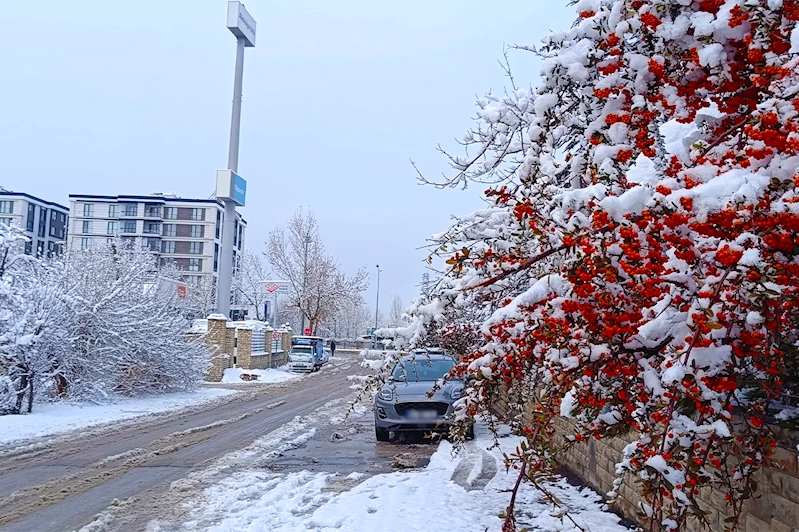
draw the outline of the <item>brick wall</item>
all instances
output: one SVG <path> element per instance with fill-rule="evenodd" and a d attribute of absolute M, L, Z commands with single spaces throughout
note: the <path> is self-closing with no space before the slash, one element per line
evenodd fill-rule
<path fill-rule="evenodd" d="M 738 529 L 744 532 L 799 532 L 799 473 L 797 469 L 797 453 L 796 449 L 797 435 L 785 432 L 781 435 L 780 444 L 771 458 L 768 466 L 762 469 L 757 480 L 759 491 L 758 497 L 747 502 Z M 602 495 L 610 492 L 615 476 L 615 464 L 621 460 L 623 448 L 634 436 L 626 439 L 615 438 L 592 440 L 574 445 L 558 455 L 558 463 L 567 467 Z M 700 504 L 709 511 L 710 531 L 724 531 L 724 521 L 728 515 L 725 498 L 721 492 L 705 488 L 699 493 Z M 633 479 L 627 474 L 619 491 L 617 507 L 627 518 L 636 519 L 637 503 L 640 499 Z M 556 443 L 562 444 L 566 435 L 573 434 L 573 423 L 565 417 L 556 421 Z M 697 521 L 689 521 L 685 530 L 692 531 L 704 530 Z"/>
<path fill-rule="evenodd" d="M 232 343 L 228 344 L 228 330 L 224 318 L 214 318 L 208 317 L 208 330 L 205 336 L 206 343 L 213 348 L 212 363 L 205 380 L 212 382 L 217 382 L 221 381 L 223 375 L 224 369 L 232 367 Z"/>
<path fill-rule="evenodd" d="M 248 369 L 252 369 L 251 361 L 252 349 L 252 340 L 253 330 L 248 328 L 239 328 L 237 331 L 237 346 L 236 363 L 237 367 Z"/>

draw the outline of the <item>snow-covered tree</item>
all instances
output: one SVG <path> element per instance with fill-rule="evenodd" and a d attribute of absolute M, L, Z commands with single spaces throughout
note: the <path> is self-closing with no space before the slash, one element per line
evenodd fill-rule
<path fill-rule="evenodd" d="M 266 254 L 275 271 L 291 284 L 291 294 L 288 304 L 307 319 L 307 326 L 314 331 L 316 326 L 334 315 L 346 304 L 358 301 L 367 285 L 367 275 L 364 268 L 351 277 L 341 272 L 338 263 L 327 254 L 319 232 L 318 224 L 312 212 L 304 213 L 301 208 L 291 218 L 286 229 L 278 228 L 270 234 Z"/>
<path fill-rule="evenodd" d="M 465 136 L 466 156 L 449 156 L 455 174 L 440 186 L 464 185 L 470 181 L 493 182 L 485 194 L 492 205 L 463 219 L 434 240 L 448 254 L 449 278 L 418 311 L 408 334 L 418 340 L 445 320 L 448 309 L 475 309 L 484 341 L 457 369 L 473 376 L 462 413 L 469 417 L 488 410 L 495 394 L 504 389 L 535 414 L 509 420 L 528 437 L 525 446 L 507 460 L 532 481 L 552 468 L 554 419 L 563 413 L 577 421 L 573 441 L 635 432 L 635 442 L 626 449 L 617 470 L 636 475 L 646 503 L 640 508 L 649 530 L 681 528 L 689 515 L 702 522 L 707 518 L 697 496 L 702 486 L 726 488 L 732 528 L 736 528 L 744 501 L 756 492 L 755 474 L 771 453 L 776 440 L 767 415 L 778 396 L 797 391 L 799 324 L 799 47 L 799 3 L 793 0 L 576 0 L 579 17 L 572 28 L 550 35 L 539 49 L 526 48 L 544 58 L 540 85 L 533 90 L 514 86 L 502 97 L 490 95 L 480 101 L 476 128 Z M 513 503 L 509 504 L 503 530 L 515 530 Z"/>
<path fill-rule="evenodd" d="M 265 321 L 270 318 L 264 314 L 265 305 L 268 301 L 272 301 L 274 297 L 266 292 L 264 282 L 269 276 L 269 271 L 260 254 L 256 254 L 246 251 L 241 254 L 239 267 L 233 281 L 233 293 L 238 305 L 247 305 L 255 310 L 255 319 Z"/>
<path fill-rule="evenodd" d="M 400 296 L 394 295 L 392 299 L 389 316 L 389 326 L 394 327 L 398 327 L 404 324 L 406 320 L 405 315 L 405 307 Z"/>

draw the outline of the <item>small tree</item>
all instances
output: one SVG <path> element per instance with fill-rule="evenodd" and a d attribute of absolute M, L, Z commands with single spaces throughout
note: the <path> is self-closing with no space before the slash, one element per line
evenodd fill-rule
<path fill-rule="evenodd" d="M 406 323 L 405 310 L 401 297 L 395 294 L 392 299 L 389 317 L 389 327 L 398 327 Z"/>
<path fill-rule="evenodd" d="M 270 275 L 261 254 L 254 254 L 246 251 L 241 254 L 239 267 L 233 281 L 233 292 L 237 302 L 249 306 L 255 310 L 255 319 L 265 322 L 269 317 L 264 314 L 265 304 L 274 297 L 266 292 L 264 282 Z"/>

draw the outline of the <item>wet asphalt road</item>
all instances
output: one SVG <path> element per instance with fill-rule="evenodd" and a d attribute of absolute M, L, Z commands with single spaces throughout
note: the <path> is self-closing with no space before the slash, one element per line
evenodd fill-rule
<path fill-rule="evenodd" d="M 111 506 L 125 516 L 106 530 L 143 530 L 148 522 L 174 510 L 175 505 L 165 496 L 173 482 L 201 469 L 214 459 L 247 446 L 257 439 L 279 428 L 298 416 L 310 414 L 329 401 L 353 395 L 347 375 L 365 373 L 353 354 L 342 356 L 317 373 L 298 380 L 276 385 L 246 385 L 244 391 L 198 409 L 167 414 L 137 422 L 131 422 L 83 435 L 78 434 L 38 444 L 27 451 L 14 453 L 0 448 L 0 531 L 56 532 L 80 529 Z M 418 465 L 423 465 L 436 446 L 424 442 L 412 446 L 375 443 L 368 413 L 348 422 L 343 430 L 321 424 L 314 438 L 302 447 L 284 453 L 269 464 L 276 469 L 347 470 L 373 474 L 390 470 L 394 454 L 409 451 L 418 458 Z"/>

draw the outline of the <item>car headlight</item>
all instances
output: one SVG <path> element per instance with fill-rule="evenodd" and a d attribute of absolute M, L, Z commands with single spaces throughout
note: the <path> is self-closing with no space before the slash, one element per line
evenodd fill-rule
<path fill-rule="evenodd" d="M 393 399 L 394 393 L 393 395 L 393 390 L 389 388 L 385 388 L 380 391 L 379 395 L 380 399 L 387 400 L 385 401 L 390 401 Z"/>
<path fill-rule="evenodd" d="M 463 393 L 463 387 L 457 387 L 459 388 L 454 388 L 451 392 L 451 397 L 454 399 L 458 399 L 462 397 Z"/>

